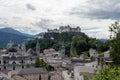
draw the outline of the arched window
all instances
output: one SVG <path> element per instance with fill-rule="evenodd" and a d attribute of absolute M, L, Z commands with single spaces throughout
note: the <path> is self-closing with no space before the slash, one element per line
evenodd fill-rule
<path fill-rule="evenodd" d="M 15 70 L 15 66 L 13 66 L 13 70 Z"/>

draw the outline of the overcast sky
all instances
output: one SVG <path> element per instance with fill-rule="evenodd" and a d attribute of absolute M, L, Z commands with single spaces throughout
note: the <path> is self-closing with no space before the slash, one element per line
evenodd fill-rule
<path fill-rule="evenodd" d="M 18 30 L 26 33 L 35 34 L 46 31 L 49 29 L 59 28 L 59 26 L 66 25 L 70 25 L 73 27 L 80 26 L 82 30 L 82 32 L 84 32 L 90 36 L 96 37 L 99 38 L 106 38 L 109 36 L 108 27 L 109 25 L 115 21 L 120 19 L 120 0 L 0 0 L 0 28 L 7 27 L 11 27 Z"/>

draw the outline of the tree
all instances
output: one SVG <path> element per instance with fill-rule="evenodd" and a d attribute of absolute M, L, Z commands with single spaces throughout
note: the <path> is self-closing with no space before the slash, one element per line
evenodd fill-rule
<path fill-rule="evenodd" d="M 92 80 L 120 80 L 120 68 L 114 66 L 110 67 L 112 66 L 108 66 L 104 67 L 102 70 L 96 71 L 96 72 L 93 77 Z"/>
<path fill-rule="evenodd" d="M 119 65 L 120 65 L 120 26 L 119 22 L 115 22 L 113 25 L 112 23 L 110 27 L 109 25 L 110 37 L 111 40 L 110 41 L 111 53 L 111 57 L 114 63 L 114 64 Z"/>
<path fill-rule="evenodd" d="M 40 60 L 38 56 L 35 61 L 35 67 L 40 67 Z"/>
<path fill-rule="evenodd" d="M 95 49 L 99 52 L 104 52 L 108 50 L 109 48 L 109 46 L 108 41 L 104 42 L 100 41 L 99 39 L 91 38 L 90 38 L 88 42 L 90 47 L 91 48 Z"/>
<path fill-rule="evenodd" d="M 87 50 L 87 43 L 85 38 L 81 36 L 74 36 L 72 37 L 71 48 L 71 56 L 77 56 L 81 54 L 83 54 L 81 53 Z"/>
<path fill-rule="evenodd" d="M 35 67 L 38 68 L 43 67 L 47 69 L 47 71 L 53 71 L 54 69 L 54 67 L 50 66 L 48 63 L 43 61 L 43 59 L 39 59 L 39 57 L 36 57 L 35 63 Z"/>

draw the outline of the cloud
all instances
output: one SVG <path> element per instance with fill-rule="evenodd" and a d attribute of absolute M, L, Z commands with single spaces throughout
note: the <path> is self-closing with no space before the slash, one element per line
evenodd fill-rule
<path fill-rule="evenodd" d="M 82 28 L 82 32 L 83 31 L 95 30 L 100 29 L 99 27 L 91 27 L 89 28 Z"/>
<path fill-rule="evenodd" d="M 26 4 L 26 8 L 33 11 L 37 9 L 33 6 L 34 5 L 29 4 Z"/>
<path fill-rule="evenodd" d="M 33 26 L 36 26 L 42 28 L 44 30 L 48 30 L 46 29 L 52 28 L 52 24 L 53 20 L 45 19 L 41 19 L 41 20 L 30 24 Z"/>
<path fill-rule="evenodd" d="M 42 32 L 47 30 L 48 29 L 53 29 L 63 25 L 74 25 L 71 27 L 77 26 L 81 26 L 81 28 L 83 28 L 85 33 L 88 35 L 92 33 L 95 33 L 91 30 L 97 31 L 100 30 L 94 27 L 97 27 L 103 30 L 99 31 L 99 33 L 102 33 L 107 34 L 107 26 L 109 26 L 114 21 L 110 19 L 115 19 L 119 20 L 120 16 L 118 16 L 119 14 L 119 4 L 120 2 L 117 0 L 77 0 L 0 0 L 0 27 L 4 27 L 9 26 L 16 29 L 26 33 L 34 34 Z M 93 19 L 95 20 L 90 20 Z M 109 19 L 111 20 L 108 20 Z M 87 33 L 88 32 L 90 33 Z"/>
<path fill-rule="evenodd" d="M 70 14 L 71 15 L 75 15 L 80 17 L 84 17 L 92 19 L 107 19 L 120 20 L 120 0 L 91 0 L 93 1 L 89 0 L 86 2 L 86 5 L 81 5 L 81 4 L 78 6 L 71 9 Z"/>

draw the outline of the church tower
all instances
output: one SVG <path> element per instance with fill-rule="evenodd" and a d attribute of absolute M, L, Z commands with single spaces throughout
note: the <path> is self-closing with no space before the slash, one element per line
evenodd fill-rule
<path fill-rule="evenodd" d="M 25 43 L 22 43 L 21 48 L 23 53 L 27 52 L 26 51 L 26 47 Z"/>
<path fill-rule="evenodd" d="M 39 40 L 37 40 L 36 49 L 36 53 L 39 54 L 40 52 L 40 47 Z"/>

